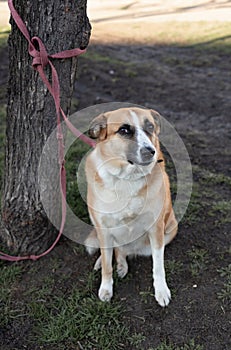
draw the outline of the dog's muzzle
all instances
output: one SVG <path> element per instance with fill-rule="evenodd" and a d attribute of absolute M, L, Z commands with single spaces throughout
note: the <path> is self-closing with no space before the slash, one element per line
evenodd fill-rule
<path fill-rule="evenodd" d="M 140 152 L 141 158 L 144 162 L 151 162 L 153 158 L 155 153 L 155 149 L 149 146 L 141 148 Z"/>
<path fill-rule="evenodd" d="M 139 155 L 137 156 L 130 154 L 130 157 L 128 157 L 128 162 L 133 165 L 134 164 L 145 166 L 147 166 L 151 164 L 154 161 L 155 149 L 149 146 L 143 146 L 139 151 Z"/>
<path fill-rule="evenodd" d="M 153 160 L 155 153 L 155 149 L 149 146 L 144 146 L 146 147 L 141 148 L 140 153 L 141 162 L 140 165 L 149 165 Z"/>

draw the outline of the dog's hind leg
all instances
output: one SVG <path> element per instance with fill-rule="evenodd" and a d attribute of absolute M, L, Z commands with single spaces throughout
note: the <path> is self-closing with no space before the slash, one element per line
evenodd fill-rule
<path fill-rule="evenodd" d="M 102 265 L 102 261 L 101 254 L 95 263 L 94 268 L 95 271 L 99 271 L 97 270 L 101 269 Z"/>
<path fill-rule="evenodd" d="M 177 233 L 177 226 L 170 231 L 166 233 L 165 234 L 164 240 L 165 246 L 167 245 L 173 240 Z"/>
<path fill-rule="evenodd" d="M 100 247 L 99 241 L 97 235 L 97 233 L 95 229 L 93 229 L 86 239 L 84 243 L 85 246 L 87 251 L 90 255 L 93 255 Z"/>
<path fill-rule="evenodd" d="M 115 256 L 117 264 L 117 273 L 120 278 L 121 278 L 125 277 L 128 271 L 128 265 L 126 259 L 126 253 L 125 253 L 121 250 L 119 248 L 115 248 Z"/>
<path fill-rule="evenodd" d="M 173 211 L 172 211 L 171 215 L 167 222 L 165 229 L 164 242 L 165 246 L 171 242 L 176 235 L 177 233 L 178 228 L 178 224 L 174 214 Z"/>
<path fill-rule="evenodd" d="M 95 229 L 93 229 L 87 238 L 84 243 L 86 247 L 87 252 L 91 255 L 93 255 L 99 248 L 99 241 L 97 235 L 97 233 Z M 102 268 L 101 267 L 102 263 L 101 254 L 98 259 L 96 261 L 94 266 L 94 270 L 97 271 Z"/>

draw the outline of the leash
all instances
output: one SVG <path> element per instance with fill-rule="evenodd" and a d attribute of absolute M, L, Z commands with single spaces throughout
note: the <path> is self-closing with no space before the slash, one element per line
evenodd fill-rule
<path fill-rule="evenodd" d="M 42 80 L 48 89 L 54 100 L 57 119 L 57 133 L 58 147 L 59 169 L 60 188 L 62 208 L 61 213 L 62 217 L 59 232 L 53 244 L 44 252 L 38 255 L 18 256 L 13 256 L 0 252 L 0 260 L 14 261 L 29 260 L 36 260 L 48 254 L 55 247 L 63 233 L 66 217 L 66 176 L 64 152 L 64 138 L 61 125 L 61 114 L 67 126 L 74 135 L 85 143 L 92 147 L 95 147 L 95 141 L 80 132 L 69 120 L 60 106 L 60 85 L 58 75 L 56 70 L 50 59 L 64 59 L 76 57 L 86 52 L 86 50 L 82 50 L 78 48 L 59 52 L 52 55 L 48 54 L 44 44 L 39 37 L 30 38 L 30 36 L 26 26 L 13 5 L 13 0 L 8 0 L 8 5 L 14 20 L 21 32 L 28 42 L 28 53 L 33 57 L 32 66 L 39 74 Z M 44 68 L 48 65 L 50 66 L 52 77 L 50 83 L 45 73 Z"/>

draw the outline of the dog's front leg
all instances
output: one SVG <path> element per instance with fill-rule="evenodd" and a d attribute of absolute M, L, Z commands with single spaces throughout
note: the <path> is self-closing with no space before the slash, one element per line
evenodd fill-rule
<path fill-rule="evenodd" d="M 153 263 L 153 275 L 155 294 L 155 298 L 159 304 L 163 307 L 167 306 L 169 303 L 171 298 L 171 294 L 166 282 L 164 263 L 164 228 L 158 227 L 153 233 L 149 235 L 152 253 Z"/>
<path fill-rule="evenodd" d="M 98 295 L 101 301 L 110 301 L 112 297 L 113 293 L 113 287 L 112 266 L 112 262 L 113 248 L 101 248 L 101 253 L 102 273 L 102 277 L 101 284 Z"/>

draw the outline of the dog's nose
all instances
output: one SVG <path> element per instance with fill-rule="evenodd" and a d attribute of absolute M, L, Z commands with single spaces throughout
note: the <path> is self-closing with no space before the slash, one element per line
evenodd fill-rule
<path fill-rule="evenodd" d="M 146 160 L 147 158 L 147 160 L 151 159 L 154 155 L 155 153 L 155 149 L 149 146 L 146 146 L 142 148 L 141 149 L 140 151 L 142 159 Z"/>

